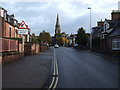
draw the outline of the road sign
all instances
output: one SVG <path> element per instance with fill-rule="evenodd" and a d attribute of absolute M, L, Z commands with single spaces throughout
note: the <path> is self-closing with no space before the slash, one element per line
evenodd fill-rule
<path fill-rule="evenodd" d="M 21 34 L 23 35 L 26 34 L 24 35 L 28 34 L 28 27 L 24 21 L 22 21 L 18 27 L 18 34 Z"/>
<path fill-rule="evenodd" d="M 28 29 L 18 29 L 18 34 L 24 34 L 24 35 L 28 34 Z"/>
<path fill-rule="evenodd" d="M 18 29 L 28 29 L 28 27 L 24 21 L 22 21 L 19 26 Z"/>
<path fill-rule="evenodd" d="M 22 40 L 22 55 L 24 58 L 24 49 L 25 39 L 24 35 L 27 35 L 28 33 L 28 27 L 24 21 L 22 21 L 18 27 L 18 34 L 21 34 L 23 39 Z"/>

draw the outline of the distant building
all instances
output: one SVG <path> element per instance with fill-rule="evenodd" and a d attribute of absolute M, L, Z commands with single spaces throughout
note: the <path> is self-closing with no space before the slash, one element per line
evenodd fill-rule
<path fill-rule="evenodd" d="M 59 21 L 59 15 L 57 13 L 57 16 L 55 28 L 55 33 L 53 37 L 52 35 L 52 45 L 55 45 L 56 43 L 56 39 L 57 41 L 58 34 L 62 33 L 61 32 Z"/>
<path fill-rule="evenodd" d="M 58 33 L 59 35 L 61 31 L 59 21 L 59 17 L 57 13 L 57 16 L 55 28 L 55 37 Z"/>
<path fill-rule="evenodd" d="M 69 46 L 73 47 L 75 44 L 75 42 L 76 34 L 72 34 L 68 37 L 67 37 L 69 41 L 68 46 Z"/>

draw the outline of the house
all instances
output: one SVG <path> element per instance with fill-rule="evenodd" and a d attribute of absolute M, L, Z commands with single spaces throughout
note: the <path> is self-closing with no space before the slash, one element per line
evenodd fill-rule
<path fill-rule="evenodd" d="M 16 27 L 17 27 L 18 21 L 14 18 L 14 14 L 10 15 L 6 12 L 8 11 L 4 9 L 5 8 L 0 7 L 0 16 L 2 28 L 0 29 L 2 33 L 1 36 L 3 38 L 9 38 L 7 37 L 12 38 L 16 38 L 14 37 L 18 38 L 17 37 L 21 38 L 21 35 L 18 35 Z"/>
<path fill-rule="evenodd" d="M 19 24 L 17 20 L 15 18 L 14 14 L 10 15 L 6 12 L 8 11 L 6 10 L 2 7 L 0 5 L 0 41 L 2 44 L 2 49 L 1 47 L 0 52 L 7 51 L 14 51 L 15 49 L 15 51 L 19 50 L 18 47 L 18 41 L 22 42 L 21 41 L 22 39 L 22 35 L 18 33 L 18 28 Z M 30 38 L 30 28 L 28 31 L 28 35 L 25 35 L 25 42 L 30 42 L 31 41 Z M 14 48 L 11 48 L 12 47 Z"/>
<path fill-rule="evenodd" d="M 99 37 L 100 39 L 101 35 L 102 30 L 103 32 L 104 21 L 100 20 L 102 21 L 98 21 L 97 24 L 97 26 L 93 27 L 92 30 L 92 38 L 98 38 Z"/>
<path fill-rule="evenodd" d="M 10 15 L 6 12 L 8 11 L 4 9 L 5 8 L 0 7 L 0 20 L 1 18 L 0 22 L 1 24 L 0 25 L 1 25 L 0 29 L 1 35 L 0 36 L 3 38 L 22 38 L 22 35 L 18 33 L 18 27 L 20 23 L 17 23 L 19 22 L 15 19 L 14 14 Z M 30 35 L 30 29 L 28 29 L 28 35 L 25 35 L 25 42 L 30 42 L 30 38 L 31 40 Z"/>
<path fill-rule="evenodd" d="M 75 44 L 75 42 L 76 34 L 72 34 L 68 37 L 66 38 L 69 40 L 68 45 L 69 46 L 73 47 Z"/>
<path fill-rule="evenodd" d="M 108 52 L 114 56 L 119 57 L 120 57 L 120 21 L 118 25 L 117 23 L 117 26 L 109 33 L 107 42 L 108 44 L 111 43 L 108 47 Z"/>
<path fill-rule="evenodd" d="M 120 41 L 119 39 L 120 37 L 120 10 L 113 10 L 111 14 L 111 21 L 110 19 L 106 19 L 105 17 L 105 21 L 100 23 L 99 21 L 97 26 L 92 28 L 93 32 L 92 31 L 93 46 L 93 51 L 97 51 L 107 54 L 115 56 L 118 56 L 116 57 L 120 56 L 120 48 L 119 50 L 120 43 L 119 45 Z M 96 41 L 96 38 L 100 39 L 98 40 L 100 41 Z M 99 44 L 96 44 L 97 43 Z"/>

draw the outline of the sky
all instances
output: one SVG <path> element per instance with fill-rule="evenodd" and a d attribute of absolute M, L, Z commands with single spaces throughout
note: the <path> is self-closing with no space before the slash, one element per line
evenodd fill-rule
<path fill-rule="evenodd" d="M 118 8 L 118 1 L 120 0 L 66 0 L 58 1 L 60 0 L 55 1 L 51 0 L 52 1 L 34 1 L 36 2 L 31 1 L 27 1 L 23 0 L 25 1 L 14 2 L 16 1 L 11 2 L 9 1 L 4 2 L 0 2 L 0 6 L 1 6 L 8 11 L 8 14 L 14 14 L 16 19 L 20 22 L 23 20 L 24 20 L 31 30 L 31 33 L 35 33 L 37 35 L 44 30 L 47 32 L 50 32 L 51 35 L 54 35 L 55 31 L 55 26 L 56 22 L 57 14 L 59 14 L 59 18 L 61 30 L 61 32 L 65 32 L 70 35 L 71 33 L 73 34 L 77 33 L 78 28 L 82 27 L 85 29 L 86 33 L 89 33 L 90 31 L 90 9 L 87 8 L 90 7 L 91 9 L 91 19 L 92 27 L 96 26 L 97 25 L 97 21 L 99 21 L 102 19 L 104 22 L 105 18 L 110 19 L 111 19 L 111 14 L 112 10 L 117 10 Z"/>

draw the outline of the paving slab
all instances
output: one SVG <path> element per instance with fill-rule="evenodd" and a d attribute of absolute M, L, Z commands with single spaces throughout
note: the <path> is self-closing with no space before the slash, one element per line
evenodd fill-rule
<path fill-rule="evenodd" d="M 50 49 L 46 51 L 39 54 L 25 57 L 23 59 L 9 63 L 2 65 L 2 88 L 43 88 L 43 87 L 47 81 L 50 75 L 51 66 L 52 62 L 53 50 L 53 48 L 50 48 Z"/>

